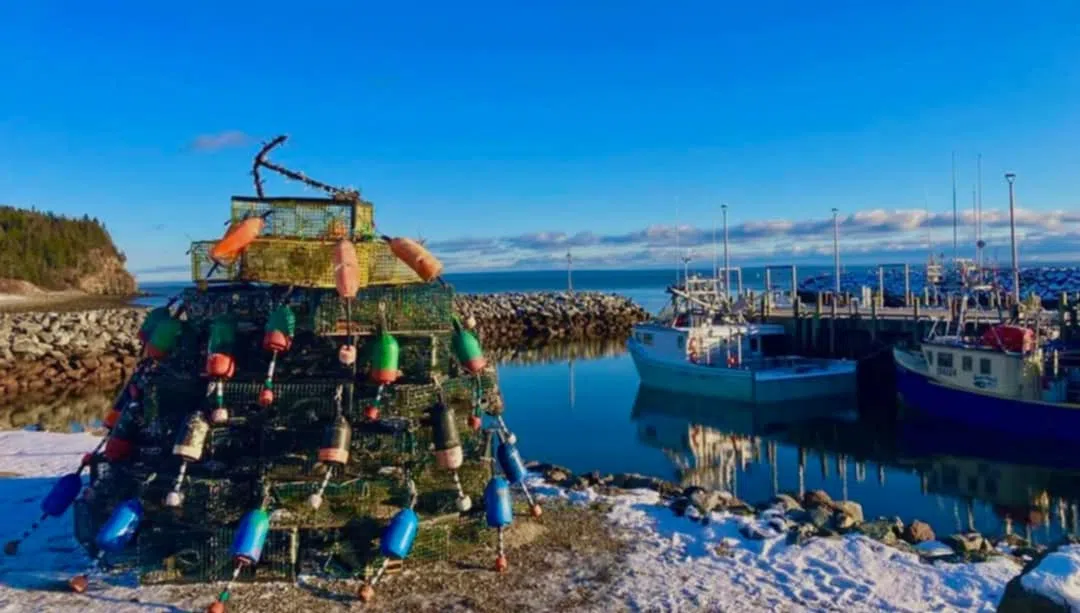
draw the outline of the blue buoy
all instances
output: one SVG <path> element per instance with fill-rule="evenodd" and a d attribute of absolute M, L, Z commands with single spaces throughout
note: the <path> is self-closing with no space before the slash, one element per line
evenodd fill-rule
<path fill-rule="evenodd" d="M 527 472 L 524 462 L 516 446 L 504 441 L 499 446 L 497 453 L 497 459 L 502 470 L 506 475 L 510 482 L 514 484 L 520 484 L 524 482 Z"/>
<path fill-rule="evenodd" d="M 110 553 L 120 552 L 129 544 L 135 534 L 143 515 L 143 507 L 137 499 L 130 499 L 121 503 L 113 512 L 109 518 L 99 531 L 96 538 L 97 547 L 101 550 Z"/>
<path fill-rule="evenodd" d="M 62 516 L 74 501 L 82 489 L 82 477 L 76 473 L 69 473 L 60 478 L 49 493 L 42 501 L 41 506 L 42 511 L 45 515 L 56 517 Z"/>
<path fill-rule="evenodd" d="M 240 521 L 230 552 L 233 558 L 239 563 L 252 565 L 258 563 L 269 532 L 269 516 L 262 508 L 249 511 Z"/>
<path fill-rule="evenodd" d="M 411 550 L 418 531 L 418 517 L 412 509 L 406 507 L 396 514 L 384 531 L 380 541 L 380 549 L 383 556 L 394 559 L 403 559 L 407 557 Z"/>
<path fill-rule="evenodd" d="M 485 489 L 484 500 L 487 523 L 489 527 L 500 528 L 510 525 L 513 520 L 513 511 L 509 483 L 503 477 L 495 476 L 490 479 Z"/>

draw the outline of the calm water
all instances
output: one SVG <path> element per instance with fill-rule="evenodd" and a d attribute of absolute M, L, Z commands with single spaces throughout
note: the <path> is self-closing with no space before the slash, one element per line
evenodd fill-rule
<path fill-rule="evenodd" d="M 1002 533 L 1006 514 L 1014 518 L 1013 530 L 1042 542 L 1076 529 L 1075 501 L 1080 501 L 1080 456 L 1049 445 L 946 426 L 859 423 L 855 406 L 812 405 L 763 410 L 639 389 L 636 371 L 621 345 L 608 343 L 507 356 L 499 369 L 507 405 L 506 422 L 517 433 L 524 456 L 563 465 L 577 472 L 638 472 L 683 483 L 729 488 L 748 501 L 761 501 L 775 490 L 824 489 L 837 499 L 845 497 L 862 503 L 866 515 L 924 519 L 943 535 L 972 526 L 986 533 Z M 663 287 L 675 279 L 672 271 L 592 272 L 575 272 L 574 287 L 627 294 L 654 312 L 666 302 Z M 460 292 L 536 291 L 565 289 L 565 272 L 453 275 L 448 278 Z M 66 428 L 50 415 L 67 424 L 84 421 L 40 404 L 0 413 L 0 427 Z M 744 285 L 760 288 L 764 277 L 750 270 L 744 271 Z M 168 296 L 182 286 L 158 284 L 145 288 Z M 101 409 L 90 407 L 88 415 L 101 415 Z"/>

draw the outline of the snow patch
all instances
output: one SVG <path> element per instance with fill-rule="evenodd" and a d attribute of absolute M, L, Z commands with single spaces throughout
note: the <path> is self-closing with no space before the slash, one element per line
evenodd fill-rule
<path fill-rule="evenodd" d="M 1070 611 L 1080 611 L 1080 545 L 1066 545 L 1044 557 L 1034 569 L 1022 576 L 1021 583 L 1025 590 L 1039 594 L 1059 604 L 1065 605 Z"/>

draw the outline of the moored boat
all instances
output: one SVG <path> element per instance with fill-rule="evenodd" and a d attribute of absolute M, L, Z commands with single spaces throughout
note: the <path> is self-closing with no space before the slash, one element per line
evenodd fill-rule
<path fill-rule="evenodd" d="M 897 392 L 905 406 L 925 415 L 950 421 L 1011 432 L 1019 435 L 1057 440 L 1080 441 L 1080 405 L 1076 401 L 1076 393 L 1080 385 L 1080 371 L 1062 365 L 1057 351 L 1044 349 L 1036 340 L 1035 330 L 1017 324 L 999 324 L 989 328 L 980 336 L 966 336 L 959 331 L 952 335 L 935 335 L 932 331 L 918 350 L 893 348 L 897 372 Z"/>
<path fill-rule="evenodd" d="M 688 280 L 684 291 L 675 289 L 671 308 L 653 320 L 635 325 L 627 345 L 642 383 L 646 387 L 750 403 L 772 403 L 813 398 L 854 396 L 856 392 L 856 365 L 855 361 L 811 358 L 785 354 L 786 334 L 782 325 L 745 322 L 738 311 L 723 301 L 713 301 L 711 296 L 697 296 Z"/>

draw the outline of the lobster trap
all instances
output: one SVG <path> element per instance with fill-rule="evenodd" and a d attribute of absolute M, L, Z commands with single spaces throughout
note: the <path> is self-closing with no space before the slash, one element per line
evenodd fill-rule
<path fill-rule="evenodd" d="M 266 223 L 260 236 L 270 238 L 337 240 L 343 238 L 357 239 L 371 237 L 374 227 L 373 203 L 359 199 L 355 201 L 326 198 L 281 197 L 265 198 L 234 196 L 231 205 L 232 221 L 236 222 L 249 217 L 266 215 Z"/>
<path fill-rule="evenodd" d="M 232 225 L 218 251 L 236 260 L 219 266 L 210 259 L 215 241 L 193 242 L 190 261 L 196 286 L 147 317 L 147 353 L 153 364 L 145 380 L 133 379 L 110 441 L 123 443 L 88 460 L 92 480 L 86 496 L 74 505 L 76 537 L 90 552 L 115 509 L 129 510 L 138 499 L 136 546 L 108 561 L 135 568 L 142 583 L 186 583 L 225 580 L 241 562 L 240 581 L 292 580 L 301 572 L 365 579 L 381 564 L 379 541 L 391 518 L 405 518 L 415 537 L 408 560 L 448 560 L 454 547 L 479 545 L 479 514 L 469 514 L 469 499 L 479 499 L 493 470 L 489 433 L 480 432 L 482 414 L 500 415 L 502 404 L 493 367 L 466 376 L 462 364 L 478 370 L 484 358 L 476 340 L 455 324 L 453 289 L 444 283 L 425 283 L 374 230 L 373 206 L 355 191 L 335 188 L 265 160 L 266 151 L 285 140 L 279 136 L 258 153 L 253 171 L 257 197 L 234 197 L 231 204 Z M 268 168 L 330 194 L 330 198 L 266 198 L 263 193 L 259 167 Z M 334 248 L 344 239 L 355 247 L 359 271 L 338 289 Z M 389 238 L 407 262 L 431 276 L 442 267 L 409 242 Z M 416 517 L 401 510 L 409 505 L 421 519 L 416 534 Z"/>
<path fill-rule="evenodd" d="M 362 289 L 351 303 L 348 310 L 354 332 L 372 332 L 379 323 L 384 316 L 388 332 L 394 333 L 401 331 L 448 331 L 452 328 L 453 306 L 453 290 L 438 283 L 399 286 L 373 286 Z M 350 330 L 345 301 L 335 294 L 327 294 L 320 303 L 314 315 L 313 325 L 316 333 L 323 335 L 346 335 Z"/>

